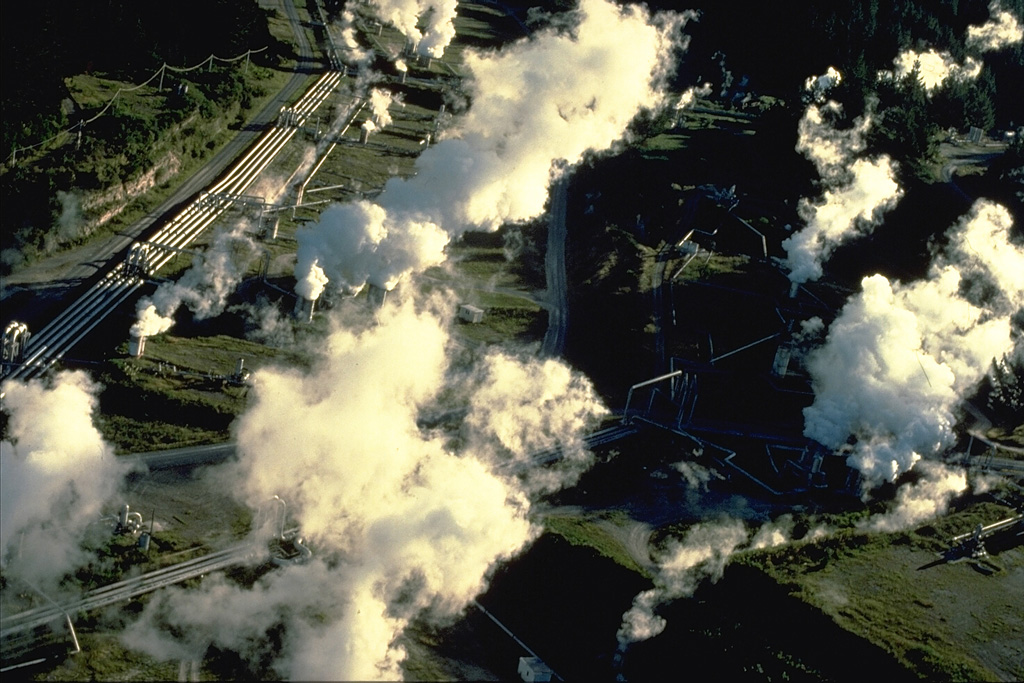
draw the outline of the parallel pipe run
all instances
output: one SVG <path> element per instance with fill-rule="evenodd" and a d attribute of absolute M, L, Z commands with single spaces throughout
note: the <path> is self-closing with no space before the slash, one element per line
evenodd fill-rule
<path fill-rule="evenodd" d="M 151 236 L 150 240 L 165 247 L 149 264 L 150 276 L 170 261 L 178 250 L 183 250 L 232 205 L 232 200 L 216 200 L 212 204 L 207 200 L 211 194 L 242 195 L 294 135 L 297 129 L 275 127 L 262 136 L 234 166 L 215 184 Z M 32 339 L 24 354 L 25 361 L 10 372 L 10 377 L 24 380 L 39 374 L 59 359 L 143 283 L 139 277 L 128 277 L 123 262 L 118 264 L 99 281 L 63 311 Z M 341 73 L 335 71 L 324 74 L 293 108 L 300 126 L 333 93 L 341 78 Z"/>
<path fill-rule="evenodd" d="M 713 364 L 715 362 L 733 355 L 775 338 L 779 336 L 779 333 L 775 333 L 731 351 L 716 357 L 711 358 L 709 362 Z"/>
<path fill-rule="evenodd" d="M 623 424 L 628 424 L 629 420 L 629 408 L 634 390 L 640 388 L 659 382 L 679 376 L 684 372 L 681 369 L 665 374 L 631 386 L 628 392 L 625 407 L 623 413 Z M 670 395 L 675 396 L 675 382 L 670 383 Z"/>
<path fill-rule="evenodd" d="M 542 659 L 499 620 L 490 612 L 474 599 L 471 603 L 477 608 L 508 635 L 521 647 L 533 657 L 538 659 Z M 560 681 L 564 681 L 563 678 L 552 670 L 552 675 Z"/>
<path fill-rule="evenodd" d="M 193 578 L 249 561 L 258 554 L 258 548 L 250 542 L 242 542 L 226 549 L 98 588 L 89 592 L 81 599 L 63 606 L 56 604 L 34 608 L 0 619 L 0 639 L 5 639 L 15 634 L 46 625 L 62 615 L 93 610 Z M 295 528 L 284 531 L 284 538 L 289 539 L 297 535 L 299 530 Z"/>

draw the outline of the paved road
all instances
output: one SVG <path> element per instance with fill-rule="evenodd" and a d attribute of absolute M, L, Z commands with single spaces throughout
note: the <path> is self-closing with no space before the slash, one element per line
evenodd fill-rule
<path fill-rule="evenodd" d="M 309 75 L 316 70 L 312 48 L 306 36 L 292 0 L 281 0 L 292 26 L 298 45 L 298 67 L 280 92 L 268 101 L 264 108 L 228 143 L 220 150 L 200 169 L 184 182 L 167 200 L 123 232 L 102 240 L 98 240 L 74 252 L 74 258 L 69 260 L 66 253 L 50 259 L 54 263 L 67 262 L 67 266 L 60 269 L 57 279 L 74 284 L 89 281 L 101 271 L 105 271 L 112 260 L 116 263 L 134 240 L 172 218 L 179 209 L 233 165 L 235 161 L 263 132 L 266 127 L 275 120 L 282 106 L 291 102 L 302 89 Z M 5 278 L 4 296 L 12 294 L 17 290 L 14 286 L 34 282 L 32 271 L 50 273 L 54 268 L 47 268 L 47 260 Z M 10 315 L 9 311 L 4 314 L 5 319 Z"/>
<path fill-rule="evenodd" d="M 181 467 L 188 467 L 221 463 L 236 456 L 236 444 L 230 443 L 194 446 L 153 452 L 140 453 L 122 456 L 118 459 L 135 464 L 144 465 L 150 470 L 171 469 Z"/>
<path fill-rule="evenodd" d="M 549 356 L 561 356 L 564 350 L 567 325 L 567 277 L 565 267 L 565 251 L 567 210 L 568 178 L 564 176 L 555 182 L 550 191 L 550 215 L 548 229 L 548 241 L 545 259 L 549 321 L 548 328 L 542 346 L 542 354 Z"/>

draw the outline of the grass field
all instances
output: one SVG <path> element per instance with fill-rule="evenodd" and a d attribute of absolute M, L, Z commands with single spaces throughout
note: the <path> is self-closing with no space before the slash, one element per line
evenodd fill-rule
<path fill-rule="evenodd" d="M 978 503 L 908 533 L 868 535 L 846 530 L 820 542 L 780 548 L 746 556 L 737 561 L 755 566 L 789 589 L 793 597 L 821 610 L 841 627 L 875 644 L 916 675 L 930 680 L 1010 680 L 1024 675 L 1024 616 L 1009 595 L 1020 595 L 1024 578 L 1024 546 L 991 547 L 988 561 L 937 562 L 937 553 L 948 549 L 948 539 L 981 523 L 991 523 L 1012 513 L 1007 507 L 990 503 Z"/>

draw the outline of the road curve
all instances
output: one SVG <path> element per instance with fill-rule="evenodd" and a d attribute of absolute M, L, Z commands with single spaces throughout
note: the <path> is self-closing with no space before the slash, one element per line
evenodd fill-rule
<path fill-rule="evenodd" d="M 548 240 L 545 261 L 549 323 L 542 346 L 542 354 L 546 356 L 560 356 L 564 351 L 567 326 L 567 278 L 565 266 L 565 253 L 568 187 L 569 179 L 564 175 L 552 184 L 550 192 L 550 205 L 548 229 Z"/>
<path fill-rule="evenodd" d="M 125 252 L 137 238 L 172 218 L 175 212 L 208 186 L 227 169 L 231 168 L 238 157 L 254 143 L 268 125 L 276 119 L 282 107 L 290 102 L 302 88 L 310 74 L 314 54 L 292 0 L 280 0 L 291 23 L 298 45 L 298 67 L 281 90 L 252 118 L 246 126 L 202 167 L 182 183 L 174 193 L 152 211 L 125 230 L 80 251 L 81 257 L 76 264 L 63 273 L 59 279 L 67 281 L 85 281 L 107 266 L 111 259 Z M 20 283 L 16 274 L 6 278 L 9 291 Z"/>

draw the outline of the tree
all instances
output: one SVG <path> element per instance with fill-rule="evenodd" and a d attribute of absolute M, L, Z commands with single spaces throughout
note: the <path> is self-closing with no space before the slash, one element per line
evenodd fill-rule
<path fill-rule="evenodd" d="M 1009 426 L 1014 427 L 1024 422 L 1024 363 L 1016 358 L 1003 356 L 1001 360 L 994 360 L 988 376 L 989 390 L 986 405 L 996 419 L 1012 422 Z"/>
<path fill-rule="evenodd" d="M 889 154 L 916 172 L 920 172 L 924 164 L 932 160 L 937 153 L 939 128 L 933 120 L 929 110 L 929 101 L 920 74 L 919 66 L 915 65 L 914 69 L 893 88 L 888 88 L 882 94 L 878 123 L 873 130 L 871 139 L 872 145 Z"/>
<path fill-rule="evenodd" d="M 994 78 L 990 70 L 985 69 L 968 90 L 964 103 L 964 115 L 968 124 L 988 131 L 995 125 L 996 115 L 995 101 L 996 87 Z"/>

